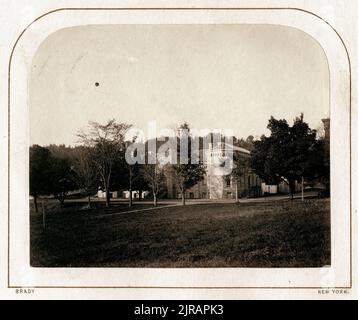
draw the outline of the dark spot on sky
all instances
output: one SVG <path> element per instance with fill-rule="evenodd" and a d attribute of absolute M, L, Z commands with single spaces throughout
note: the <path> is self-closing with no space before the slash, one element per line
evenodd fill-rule
<path fill-rule="evenodd" d="M 98 87 L 99 86 L 99 82 L 95 82 L 95 86 Z"/>

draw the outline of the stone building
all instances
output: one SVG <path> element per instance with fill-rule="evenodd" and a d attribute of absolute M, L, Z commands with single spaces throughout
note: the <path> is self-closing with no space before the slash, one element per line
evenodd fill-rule
<path fill-rule="evenodd" d="M 214 147 L 210 143 L 208 149 L 200 149 L 200 158 L 206 157 L 205 165 L 206 173 L 204 179 L 186 191 L 186 199 L 235 199 L 236 197 L 255 196 L 261 195 L 261 179 L 247 167 L 242 176 L 236 181 L 229 173 L 233 165 L 232 161 L 234 154 L 239 157 L 250 157 L 250 151 L 243 148 L 225 143 L 221 143 Z M 175 182 L 174 176 L 169 169 L 166 173 L 166 192 L 168 198 L 181 198 L 181 194 Z M 223 163 L 226 163 L 225 171 L 223 168 Z"/>

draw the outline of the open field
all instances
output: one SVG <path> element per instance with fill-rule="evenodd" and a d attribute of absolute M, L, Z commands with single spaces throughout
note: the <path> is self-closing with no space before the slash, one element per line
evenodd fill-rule
<path fill-rule="evenodd" d="M 125 205 L 107 209 L 99 207 L 91 210 L 79 210 L 80 206 L 73 205 L 60 211 L 54 211 L 47 215 L 45 231 L 42 227 L 42 218 L 40 214 L 30 216 L 31 236 L 31 265 L 35 267 L 79 267 L 83 266 L 98 267 L 319 267 L 330 264 L 330 199 L 308 199 L 303 202 L 299 200 L 290 201 L 286 200 L 236 204 L 232 203 L 204 204 L 160 208 L 148 211 L 117 214 L 113 213 L 129 210 Z M 137 204 L 130 210 L 145 208 L 144 204 Z"/>

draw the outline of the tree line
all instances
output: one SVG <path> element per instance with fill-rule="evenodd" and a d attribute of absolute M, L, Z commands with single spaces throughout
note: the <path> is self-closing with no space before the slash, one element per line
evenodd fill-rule
<path fill-rule="evenodd" d="M 66 198 L 72 190 L 79 190 L 88 197 L 88 207 L 91 207 L 91 196 L 101 187 L 106 193 L 105 206 L 110 207 L 110 191 L 115 190 L 129 190 L 129 206 L 133 206 L 132 191 L 138 189 L 140 198 L 143 190 L 151 190 L 154 206 L 156 206 L 158 196 L 165 191 L 165 171 L 170 170 L 174 176 L 178 188 L 181 192 L 182 204 L 185 204 L 185 191 L 204 178 L 205 169 L 202 163 L 191 163 L 191 155 L 189 151 L 189 162 L 185 164 L 177 164 L 162 166 L 157 159 L 156 163 L 137 164 L 128 164 L 125 159 L 125 152 L 128 146 L 135 141 L 136 137 L 131 141 L 125 140 L 125 135 L 130 125 L 118 122 L 113 119 L 106 123 L 90 122 L 88 128 L 78 132 L 79 146 L 71 147 L 52 145 L 45 147 L 34 145 L 30 147 L 30 194 L 34 199 L 35 210 L 38 211 L 37 198 L 42 195 L 53 195 L 63 205 Z M 185 123 L 178 128 L 190 130 L 189 125 Z M 145 158 L 150 157 L 146 151 Z"/>
<path fill-rule="evenodd" d="M 329 135 L 321 138 L 317 137 L 317 130 L 311 129 L 305 121 L 302 113 L 300 116 L 295 118 L 291 127 L 285 119 L 278 120 L 273 117 L 269 119 L 267 128 L 271 131 L 268 137 L 263 135 L 259 140 L 253 141 L 253 148 L 251 152 L 250 165 L 254 172 L 267 184 L 275 185 L 284 182 L 289 186 L 289 190 L 292 200 L 295 190 L 295 181 L 301 182 L 304 188 L 304 181 L 309 183 L 320 182 L 329 190 L 330 182 L 330 170 Z"/>
<path fill-rule="evenodd" d="M 34 199 L 35 210 L 37 211 L 37 198 L 42 195 L 53 195 L 63 205 L 71 190 L 79 190 L 88 197 L 88 206 L 91 207 L 91 196 L 101 187 L 106 193 L 106 206 L 110 206 L 110 190 L 129 190 L 129 206 L 132 206 L 132 190 L 138 190 L 140 199 L 142 191 L 150 190 L 153 198 L 153 205 L 157 205 L 158 196 L 165 191 L 165 173 L 170 171 L 182 198 L 182 204 L 185 205 L 185 194 L 187 190 L 201 181 L 204 177 L 206 169 L 203 163 L 193 163 L 190 145 L 190 126 L 185 122 L 178 128 L 178 132 L 187 132 L 189 139 L 178 134 L 177 140 L 187 139 L 189 143 L 188 150 L 188 163 L 180 163 L 163 166 L 157 162 L 149 164 L 127 163 L 125 159 L 125 152 L 130 144 L 136 141 L 136 136 L 130 141 L 126 141 L 126 134 L 131 126 L 125 123 L 117 122 L 113 119 L 103 124 L 96 122 L 90 122 L 87 128 L 77 133 L 79 145 L 71 147 L 52 145 L 45 147 L 34 145 L 30 147 L 30 193 Z M 301 115 L 295 118 L 291 127 L 285 119 L 278 120 L 272 117 L 268 122 L 269 136 L 263 136 L 256 141 L 252 135 L 245 139 L 233 139 L 234 144 L 245 148 L 250 151 L 250 156 L 242 156 L 235 152 L 233 156 L 234 167 L 230 175 L 236 185 L 245 174 L 251 171 L 258 175 L 266 184 L 277 184 L 283 181 L 288 184 L 292 199 L 295 191 L 295 182 L 304 180 L 308 182 L 319 181 L 325 184 L 329 189 L 329 140 L 317 137 L 317 131 L 310 128 Z M 144 156 L 148 159 L 149 155 L 147 151 Z M 181 146 L 178 142 L 178 152 Z"/>

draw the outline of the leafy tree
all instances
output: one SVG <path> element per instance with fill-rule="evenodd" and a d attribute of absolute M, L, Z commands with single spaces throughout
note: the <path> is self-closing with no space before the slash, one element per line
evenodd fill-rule
<path fill-rule="evenodd" d="M 178 157 L 178 164 L 173 165 L 172 168 L 177 185 L 181 193 L 182 201 L 182 205 L 185 205 L 185 194 L 186 190 L 195 185 L 203 179 L 205 173 L 205 169 L 202 163 L 195 163 L 194 156 L 191 152 L 191 141 L 190 128 L 188 124 L 184 123 L 179 127 L 178 134 L 178 141 L 180 142 L 178 146 L 178 153 L 180 156 L 180 152 L 187 152 L 187 163 L 180 163 L 180 157 Z M 184 146 L 187 142 L 186 148 L 181 148 L 182 142 L 183 142 Z"/>
<path fill-rule="evenodd" d="M 323 163 L 320 167 L 319 165 L 320 171 L 320 180 L 325 186 L 327 190 L 330 190 L 330 141 L 329 137 L 327 137 L 321 140 L 320 141 L 320 146 L 322 150 L 323 158 Z"/>
<path fill-rule="evenodd" d="M 91 147 L 93 151 L 93 162 L 102 181 L 106 194 L 106 207 L 109 207 L 110 203 L 110 190 L 113 168 L 115 161 L 123 157 L 125 146 L 125 134 L 130 127 L 131 126 L 125 123 L 118 123 L 113 119 L 104 124 L 100 124 L 97 122 L 90 122 L 87 131 L 81 131 L 78 136 L 83 144 L 88 147 Z"/>
<path fill-rule="evenodd" d="M 126 157 L 131 153 L 133 157 L 136 157 L 138 150 L 134 149 L 131 149 L 131 145 L 136 142 L 137 137 L 133 137 L 131 141 L 125 141 L 125 152 L 121 152 L 120 156 L 117 159 L 114 164 L 113 171 L 113 178 L 112 180 L 113 184 L 113 188 L 118 189 L 125 189 L 129 191 L 129 207 L 131 207 L 133 203 L 133 198 L 132 196 L 133 190 L 139 190 L 139 198 L 140 198 L 142 191 L 146 185 L 143 181 L 144 181 L 141 170 L 141 166 L 138 162 L 132 163 L 132 161 L 127 162 Z M 140 155 L 140 157 L 145 157 L 145 153 L 144 155 Z"/>
<path fill-rule="evenodd" d="M 200 164 L 180 164 L 176 165 L 173 165 L 175 180 L 176 178 L 177 185 L 181 193 L 182 201 L 182 205 L 185 205 L 185 192 L 190 188 L 195 185 L 203 179 L 205 172 L 204 167 Z"/>
<path fill-rule="evenodd" d="M 142 181 L 146 181 L 143 175 L 143 171 L 141 169 L 142 166 L 137 162 L 133 164 L 127 163 L 125 160 L 125 165 L 128 171 L 128 179 L 129 201 L 129 207 L 131 207 L 133 203 L 132 192 L 138 188 L 139 189 L 139 200 L 141 196 L 142 189 L 145 185 L 146 184 Z M 145 154 L 140 154 L 138 155 L 138 151 L 136 148 L 132 153 L 133 157 L 140 157 L 138 158 L 146 157 L 146 152 L 143 153 Z M 131 144 L 136 142 L 138 136 L 134 136 L 136 137 L 133 137 L 131 143 L 127 144 L 127 149 L 127 150 L 131 150 L 128 148 Z M 144 146 L 143 143 L 142 146 Z"/>
<path fill-rule="evenodd" d="M 39 195 L 45 195 L 50 194 L 51 190 L 50 191 L 51 180 L 50 182 L 51 175 L 52 157 L 49 149 L 42 147 L 38 145 L 34 145 L 30 147 L 30 195 L 33 195 L 34 201 L 35 211 L 38 212 L 38 205 L 37 201 Z"/>
<path fill-rule="evenodd" d="M 63 205 L 66 198 L 69 192 L 77 188 L 74 177 L 74 172 L 72 171 L 72 167 L 69 159 L 53 158 L 50 171 L 50 188 L 51 192 L 58 201 Z"/>
<path fill-rule="evenodd" d="M 250 151 L 254 148 L 253 147 L 254 137 L 251 135 L 249 135 L 246 139 L 233 137 L 233 141 L 235 145 L 239 145 L 238 146 L 246 149 Z"/>
<path fill-rule="evenodd" d="M 238 184 L 241 178 L 245 176 L 245 174 L 249 173 L 250 169 L 250 160 L 248 155 L 241 154 L 237 152 L 233 154 L 233 160 L 234 166 L 231 173 L 231 176 L 236 185 L 236 187 L 235 198 L 237 202 L 239 199 L 239 195 Z"/>
<path fill-rule="evenodd" d="M 251 166 L 258 176 L 267 183 L 272 184 L 277 184 L 281 181 L 285 181 L 289 185 L 291 200 L 295 191 L 295 181 L 301 181 L 302 178 L 313 179 L 319 175 L 319 168 L 323 160 L 320 144 L 316 137 L 316 131 L 309 128 L 308 124 L 303 121 L 303 113 L 301 116 L 296 118 L 292 126 L 289 126 L 286 120 L 277 120 L 273 117 L 269 120 L 268 127 L 272 134 L 268 137 L 262 136 L 259 141 L 254 141 L 254 148 L 251 153 Z"/>
<path fill-rule="evenodd" d="M 138 190 L 139 194 L 139 196 L 138 200 L 140 201 L 142 196 L 142 192 L 145 190 L 148 190 L 150 187 L 147 180 L 144 175 L 144 170 L 146 166 L 147 165 L 141 165 L 137 164 L 134 168 L 134 172 L 136 179 L 133 180 L 132 185 L 133 183 L 133 188 L 134 190 Z"/>
<path fill-rule="evenodd" d="M 158 164 L 147 164 L 142 167 L 143 176 L 149 187 L 151 188 L 153 196 L 153 205 L 157 207 L 157 197 L 160 192 L 164 189 L 165 176 L 163 170 L 163 168 Z"/>
<path fill-rule="evenodd" d="M 91 206 L 91 194 L 97 189 L 98 185 L 98 174 L 92 158 L 92 149 L 84 146 L 75 147 L 74 154 L 73 169 L 76 182 L 79 188 L 83 190 L 88 198 L 88 208 L 92 207 Z"/>
<path fill-rule="evenodd" d="M 67 159 L 71 161 L 71 163 L 74 157 L 74 153 L 76 152 L 76 147 L 67 146 L 63 144 L 55 145 L 57 144 L 50 144 L 47 148 L 50 150 L 51 154 L 54 158 L 63 159 Z"/>

